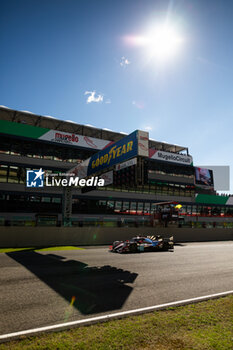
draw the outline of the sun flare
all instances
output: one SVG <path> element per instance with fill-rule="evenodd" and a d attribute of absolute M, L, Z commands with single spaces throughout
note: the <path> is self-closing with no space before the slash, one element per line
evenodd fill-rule
<path fill-rule="evenodd" d="M 163 25 L 161 26 L 155 27 L 149 34 L 146 39 L 147 44 L 146 45 L 150 56 L 153 57 L 157 58 L 159 60 L 165 60 L 173 58 L 178 52 L 180 50 L 180 46 L 182 42 L 182 38 L 179 35 L 175 28 L 172 27 L 168 25 Z"/>
<path fill-rule="evenodd" d="M 163 63 L 173 59 L 178 54 L 182 47 L 182 44 L 184 40 L 180 33 L 178 29 L 173 23 L 164 22 L 159 24 L 153 25 L 142 35 L 133 35 L 124 37 L 125 42 L 128 46 L 135 47 L 140 47 L 144 49 L 144 53 L 146 57 L 146 60 L 155 60 L 158 62 Z"/>

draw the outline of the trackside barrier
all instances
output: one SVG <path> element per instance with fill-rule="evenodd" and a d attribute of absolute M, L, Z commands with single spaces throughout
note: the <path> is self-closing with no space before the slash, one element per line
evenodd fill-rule
<path fill-rule="evenodd" d="M 61 245 L 105 245 L 110 244 L 115 240 L 125 240 L 137 235 L 151 235 L 160 234 L 164 236 L 174 235 L 174 242 L 192 242 L 215 241 L 233 240 L 233 229 L 215 228 L 211 229 L 201 228 L 176 228 L 172 227 L 164 228 L 142 227 L 58 227 L 6 227 L 0 226 L 0 247 L 35 247 Z"/>

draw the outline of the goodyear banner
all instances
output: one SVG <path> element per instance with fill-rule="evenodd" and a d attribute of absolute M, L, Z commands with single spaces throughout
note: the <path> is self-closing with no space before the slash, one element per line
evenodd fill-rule
<path fill-rule="evenodd" d="M 99 152 L 91 157 L 90 162 L 88 166 L 88 176 L 94 173 L 101 171 L 106 168 L 114 165 L 136 156 L 138 152 L 137 131 L 136 131 L 131 134 L 107 148 Z"/>
<path fill-rule="evenodd" d="M 73 173 L 75 176 L 84 177 L 100 172 L 107 168 L 109 168 L 119 163 L 121 163 L 127 160 L 135 157 L 143 152 L 148 158 L 148 133 L 143 133 L 142 137 L 141 131 L 136 130 L 134 132 L 94 155 L 80 164 L 71 169 L 68 173 Z M 143 147 L 140 145 L 143 141 Z M 142 141 L 141 136 L 143 139 Z"/>

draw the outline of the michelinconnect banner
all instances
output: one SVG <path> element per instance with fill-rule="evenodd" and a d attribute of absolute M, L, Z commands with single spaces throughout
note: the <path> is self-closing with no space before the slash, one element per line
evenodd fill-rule
<path fill-rule="evenodd" d="M 176 163 L 187 165 L 193 165 L 193 161 L 192 156 L 184 155 L 176 153 L 173 153 L 150 149 L 150 153 L 149 157 L 152 159 Z"/>
<path fill-rule="evenodd" d="M 83 177 L 91 175 L 102 171 L 107 168 L 109 168 L 119 163 L 123 162 L 140 154 L 141 146 L 139 145 L 140 141 L 140 131 L 136 130 L 136 131 L 104 149 L 94 155 L 80 164 L 71 169 L 69 172 L 75 174 L 76 176 Z M 142 151 L 145 152 L 144 146 Z M 148 157 L 148 150 L 147 155 Z M 145 137 L 145 135 L 142 136 Z"/>

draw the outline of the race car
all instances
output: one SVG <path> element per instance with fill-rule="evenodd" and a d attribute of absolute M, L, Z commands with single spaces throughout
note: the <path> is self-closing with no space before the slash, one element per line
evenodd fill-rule
<path fill-rule="evenodd" d="M 129 240 L 121 241 L 114 241 L 112 245 L 109 247 L 111 252 L 123 253 L 127 253 L 131 252 L 132 253 L 150 251 L 168 250 L 174 248 L 174 245 L 173 236 L 172 236 L 168 238 L 164 238 L 159 235 L 155 235 L 157 236 L 140 236 L 134 237 Z"/>

